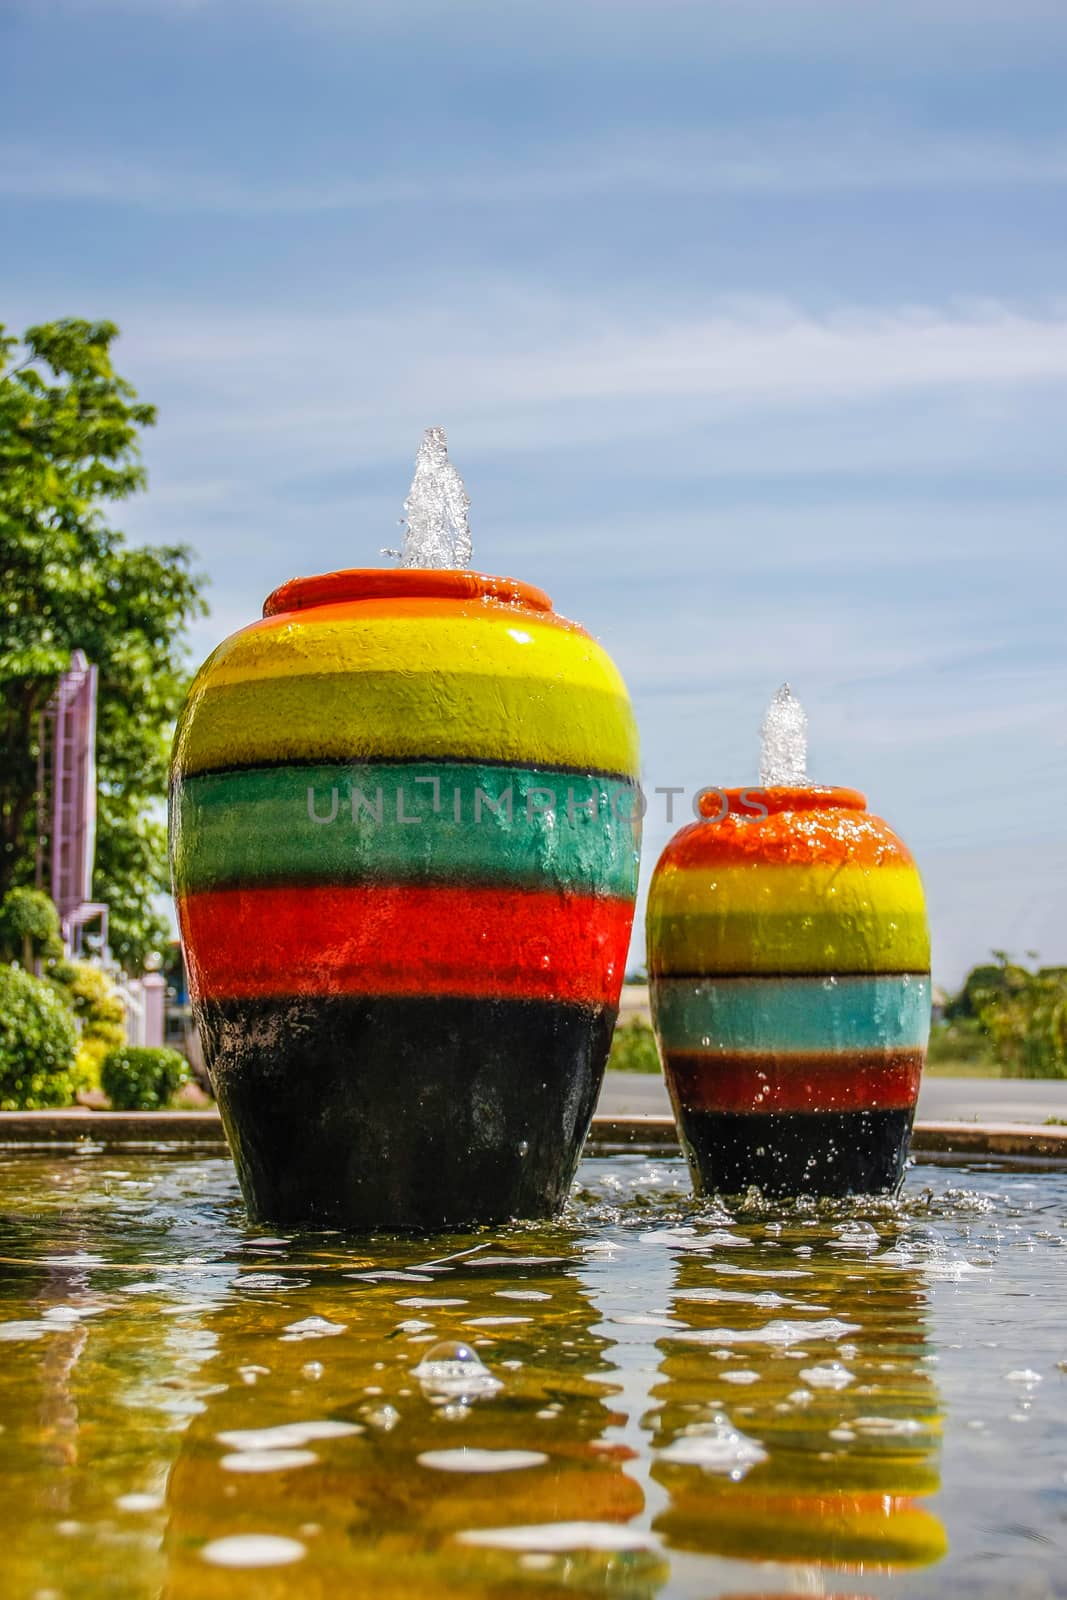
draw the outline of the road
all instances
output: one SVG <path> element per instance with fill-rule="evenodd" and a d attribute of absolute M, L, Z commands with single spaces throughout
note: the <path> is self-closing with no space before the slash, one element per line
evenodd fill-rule
<path fill-rule="evenodd" d="M 1010 1122 L 1041 1124 L 1051 1117 L 1067 1118 L 1067 1081 L 976 1079 L 926 1077 L 919 1097 L 918 1118 L 925 1121 Z M 662 1078 L 649 1074 L 608 1072 L 598 1108 L 599 1115 L 669 1114 L 671 1108 Z"/>

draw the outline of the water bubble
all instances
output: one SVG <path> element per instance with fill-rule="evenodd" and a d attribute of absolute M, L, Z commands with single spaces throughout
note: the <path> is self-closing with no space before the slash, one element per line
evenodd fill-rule
<path fill-rule="evenodd" d="M 325 1369 L 322 1363 L 318 1361 L 307 1361 L 301 1368 L 301 1372 L 303 1376 L 311 1380 L 319 1380 L 324 1376 Z"/>
<path fill-rule="evenodd" d="M 287 1326 L 280 1342 L 299 1342 L 307 1339 L 338 1336 L 346 1330 L 347 1325 L 332 1322 L 317 1315 L 314 1315 Z"/>
<path fill-rule="evenodd" d="M 444 1340 L 432 1346 L 412 1373 L 419 1380 L 424 1396 L 435 1404 L 457 1401 L 464 1403 L 477 1399 L 489 1398 L 503 1387 L 502 1382 L 493 1375 L 470 1346 L 460 1341 Z"/>
<path fill-rule="evenodd" d="M 848 1386 L 854 1381 L 854 1374 L 838 1361 L 801 1369 L 799 1375 L 810 1387 L 837 1390 Z"/>
<path fill-rule="evenodd" d="M 846 1323 L 834 1317 L 806 1322 L 794 1322 L 787 1319 L 773 1319 L 761 1327 L 740 1329 L 722 1327 L 707 1329 L 684 1329 L 670 1336 L 674 1340 L 727 1347 L 739 1344 L 754 1344 L 787 1349 L 798 1346 L 804 1341 L 830 1341 L 839 1339 L 846 1333 L 856 1331 L 858 1324 Z M 793 1355 L 801 1355 L 800 1351 L 794 1348 Z"/>
<path fill-rule="evenodd" d="M 470 1414 L 470 1403 L 464 1399 L 449 1402 L 442 1405 L 438 1414 L 445 1420 L 449 1422 L 461 1422 L 467 1420 Z M 440 1405 L 440 1401 L 433 1402 Z"/>
<path fill-rule="evenodd" d="M 680 1465 L 698 1466 L 704 1471 L 722 1474 L 738 1482 L 754 1467 L 768 1459 L 767 1453 L 758 1442 L 731 1428 L 725 1419 L 720 1418 L 709 1424 L 693 1426 L 660 1453 L 660 1459 Z"/>
<path fill-rule="evenodd" d="M 367 1408 L 360 1413 L 369 1425 L 383 1432 L 390 1432 L 401 1420 L 399 1411 L 389 1403 L 378 1406 Z"/>
<path fill-rule="evenodd" d="M 879 1234 L 870 1223 L 860 1220 L 855 1220 L 844 1224 L 836 1230 L 836 1237 L 828 1243 L 831 1249 L 858 1248 L 868 1251 L 876 1249 L 881 1242 Z"/>

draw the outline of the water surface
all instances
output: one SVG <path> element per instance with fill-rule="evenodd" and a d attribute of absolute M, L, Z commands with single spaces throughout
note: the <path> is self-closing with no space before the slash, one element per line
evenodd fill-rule
<path fill-rule="evenodd" d="M 0 1156 L 0 1593 L 21 1600 L 325 1596 L 632 1597 L 1067 1595 L 1067 1341 L 1063 1323 L 1067 1174 L 914 1168 L 897 1204 L 734 1208 L 693 1201 L 681 1162 L 630 1156 L 586 1160 L 564 1222 L 434 1239 L 275 1237 L 248 1225 L 228 1159 L 100 1151 Z"/>

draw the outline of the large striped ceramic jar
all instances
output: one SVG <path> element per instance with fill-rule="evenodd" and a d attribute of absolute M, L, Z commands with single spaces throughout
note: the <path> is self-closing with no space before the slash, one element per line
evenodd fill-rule
<path fill-rule="evenodd" d="M 667 846 L 654 873 L 648 909 L 648 956 L 654 1024 L 683 1142 L 698 1191 L 740 1193 L 754 1184 L 767 1193 L 840 1194 L 893 1191 L 902 1178 L 928 1035 L 930 1010 L 929 942 L 921 881 L 909 851 L 884 822 L 866 813 L 864 796 L 848 789 L 811 787 L 708 791 L 701 805 L 708 818 L 682 829 Z"/>
<path fill-rule="evenodd" d="M 419 1229 L 556 1213 L 565 1198 L 597 1098 L 615 1019 L 633 912 L 638 856 L 637 737 L 625 686 L 607 654 L 580 628 L 555 614 L 546 595 L 526 585 L 459 571 L 355 571 L 291 581 L 267 599 L 264 618 L 222 643 L 195 678 L 176 736 L 171 799 L 172 866 L 195 1015 L 243 1188 L 252 1212 L 263 1220 Z"/>

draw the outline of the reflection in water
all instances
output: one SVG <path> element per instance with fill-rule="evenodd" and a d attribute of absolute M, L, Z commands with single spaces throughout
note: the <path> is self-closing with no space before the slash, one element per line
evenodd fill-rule
<path fill-rule="evenodd" d="M 275 1574 L 279 1592 L 311 1597 L 370 1591 L 377 1595 L 493 1594 L 525 1561 L 541 1592 L 553 1593 L 553 1569 L 575 1568 L 573 1555 L 533 1550 L 523 1556 L 457 1539 L 466 1531 L 587 1522 L 621 1525 L 642 1511 L 642 1491 L 623 1469 L 628 1452 L 601 1447 L 611 1389 L 602 1340 L 589 1330 L 596 1317 L 567 1260 L 549 1257 L 542 1239 L 528 1237 L 451 1262 L 438 1262 L 425 1246 L 389 1242 L 390 1272 L 354 1275 L 341 1252 L 321 1250 L 303 1258 L 316 1270 L 300 1301 L 314 1304 L 314 1317 L 295 1319 L 292 1292 L 265 1271 L 211 1318 L 218 1345 L 211 1369 L 224 1385 L 184 1434 L 167 1493 L 167 1596 L 232 1596 L 233 1569 L 204 1562 L 201 1551 L 218 1537 L 281 1536 L 313 1553 L 315 1561 Z M 627 1593 L 654 1592 L 655 1583 L 634 1588 L 643 1558 L 609 1552 L 586 1562 L 605 1581 L 624 1576 Z M 487 1392 L 481 1375 L 462 1382 L 463 1358 L 464 1343 L 490 1366 L 499 1386 Z M 450 1376 L 436 1388 L 427 1368 Z M 661 1565 L 645 1557 L 642 1564 L 655 1576 Z"/>
<path fill-rule="evenodd" d="M 512 1597 L 617 1596 L 679 1600 L 806 1594 L 924 1600 L 947 1593 L 1046 1600 L 1057 1593 L 1066 1391 L 1058 1270 L 1067 1237 L 1067 1178 L 967 1174 L 963 1190 L 938 1173 L 934 1195 L 881 1206 L 734 1214 L 692 1199 L 682 1164 L 637 1158 L 591 1161 L 560 1226 L 508 1228 L 434 1242 L 267 1237 L 248 1225 L 227 1160 L 85 1152 L 0 1158 L 0 1594 L 38 1600 L 314 1600 L 340 1594 Z"/>
<path fill-rule="evenodd" d="M 755 1560 L 810 1564 L 836 1571 L 892 1571 L 939 1561 L 947 1547 L 942 1523 L 917 1498 L 937 1491 L 941 1423 L 937 1392 L 927 1365 L 926 1292 L 922 1274 L 880 1259 L 892 1236 L 879 1237 L 868 1224 L 808 1220 L 736 1229 L 733 1248 L 715 1248 L 695 1235 L 678 1255 L 673 1303 L 677 1327 L 661 1337 L 662 1379 L 652 1393 L 660 1403 L 654 1424 L 655 1477 L 671 1498 L 654 1525 L 671 1547 Z"/>

